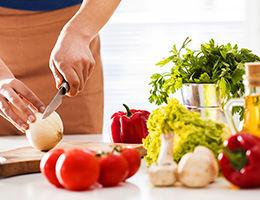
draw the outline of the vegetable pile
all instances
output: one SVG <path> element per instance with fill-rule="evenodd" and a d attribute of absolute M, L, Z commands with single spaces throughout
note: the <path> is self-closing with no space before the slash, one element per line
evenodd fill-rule
<path fill-rule="evenodd" d="M 224 125 L 219 123 L 214 122 L 210 120 L 205 120 L 201 119 L 199 113 L 189 111 L 175 99 L 169 99 L 167 105 L 161 106 L 152 112 L 149 117 L 147 124 L 149 135 L 143 140 L 143 144 L 147 152 L 145 159 L 148 166 L 149 166 L 153 163 L 156 163 L 159 153 L 161 144 L 161 140 L 160 135 L 166 133 L 175 133 L 174 138 L 173 157 L 176 162 L 180 162 L 179 161 L 183 155 L 194 150 L 197 146 L 201 145 L 207 147 L 213 152 L 216 157 L 221 151 L 223 147 L 224 135 Z"/>
<path fill-rule="evenodd" d="M 173 145 L 174 133 L 167 133 L 161 135 L 161 145 L 159 154 L 157 162 L 151 165 L 148 170 L 149 177 L 152 184 L 157 187 L 174 186 L 176 182 L 180 182 L 183 186 L 195 188 L 205 187 L 211 183 L 214 182 L 218 175 L 219 169 L 217 161 L 214 155 L 211 150 L 206 147 L 202 146 L 197 146 L 194 150 L 194 152 L 187 153 L 183 156 L 178 164 L 174 161 L 172 156 L 173 152 Z"/>
<path fill-rule="evenodd" d="M 124 148 L 115 147 L 112 152 L 107 152 L 97 153 L 87 149 L 71 149 L 66 151 L 62 149 L 55 149 L 45 154 L 42 159 L 40 163 L 40 168 L 42 173 L 51 184 L 59 188 L 65 188 L 69 190 L 80 191 L 98 187 L 99 185 L 105 187 L 110 187 L 115 186 L 119 184 L 134 175 L 138 170 L 140 166 L 141 162 L 141 158 L 140 154 L 136 149 Z"/>
<path fill-rule="evenodd" d="M 224 104 L 229 99 L 239 97 L 244 94 L 244 87 L 242 77 L 244 73 L 244 62 L 251 62 L 260 61 L 260 57 L 252 53 L 251 50 L 244 48 L 239 49 L 236 43 L 234 46 L 229 43 L 219 45 L 212 39 L 208 42 L 201 45 L 199 50 L 194 50 L 187 48 L 188 45 L 191 41 L 190 37 L 186 39 L 179 50 L 175 44 L 170 52 L 170 56 L 155 64 L 162 67 L 171 62 L 172 63 L 171 68 L 162 74 L 156 73 L 152 75 L 150 84 L 151 86 L 149 101 L 158 105 L 167 102 L 169 95 L 174 93 L 181 88 L 183 83 L 215 83 L 218 87 Z M 240 109 L 235 111 L 241 111 Z"/>

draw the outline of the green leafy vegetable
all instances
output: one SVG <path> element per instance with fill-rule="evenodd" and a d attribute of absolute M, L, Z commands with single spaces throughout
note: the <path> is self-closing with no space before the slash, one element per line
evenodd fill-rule
<path fill-rule="evenodd" d="M 224 130 L 224 125 L 219 123 L 214 122 L 210 120 L 205 120 L 201 119 L 199 113 L 190 111 L 188 110 L 175 99 L 169 99 L 167 105 L 161 106 L 155 110 L 151 113 L 147 123 L 149 134 L 143 141 L 143 145 L 147 151 L 147 155 L 145 157 L 146 162 L 148 166 L 157 161 L 160 149 L 161 142 L 160 139 L 160 135 L 164 133 L 174 133 L 174 143 L 173 156 L 174 160 L 178 162 L 183 155 L 194 150 L 196 146 L 201 145 L 205 146 L 212 150 L 216 156 L 220 153 L 223 147 L 223 141 L 226 136 Z"/>
<path fill-rule="evenodd" d="M 166 64 L 172 64 L 170 70 L 161 74 L 152 74 L 150 83 L 151 87 L 149 101 L 158 105 L 167 102 L 169 95 L 174 93 L 181 88 L 183 83 L 216 83 L 219 89 L 222 99 L 222 103 L 225 103 L 228 99 L 240 97 L 244 94 L 244 86 L 242 81 L 242 77 L 244 73 L 244 62 L 251 62 L 260 61 L 260 57 L 254 54 L 250 50 L 243 48 L 239 49 L 237 45 L 225 44 L 217 45 L 213 39 L 208 42 L 201 45 L 199 50 L 192 50 L 186 47 L 191 41 L 190 37 L 185 39 L 179 50 L 175 44 L 170 52 L 170 56 L 160 61 L 156 65 L 161 67 L 166 66 Z"/>

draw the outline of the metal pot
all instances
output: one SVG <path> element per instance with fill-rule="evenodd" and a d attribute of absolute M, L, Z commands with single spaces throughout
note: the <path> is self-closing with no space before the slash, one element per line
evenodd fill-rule
<path fill-rule="evenodd" d="M 195 111 L 200 113 L 201 117 L 205 118 L 224 123 L 226 123 L 226 121 L 224 113 L 221 106 L 221 101 L 218 89 L 217 88 L 216 84 L 200 84 L 193 83 L 189 84 L 184 84 L 182 87 L 181 92 L 183 103 L 188 109 Z"/>

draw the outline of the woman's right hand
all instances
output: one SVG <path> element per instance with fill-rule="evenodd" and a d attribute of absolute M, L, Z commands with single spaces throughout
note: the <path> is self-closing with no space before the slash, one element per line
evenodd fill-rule
<path fill-rule="evenodd" d="M 11 76 L 0 77 L 0 115 L 2 116 L 14 125 L 18 129 L 23 132 L 29 128 L 29 123 L 33 122 L 36 118 L 34 112 L 28 107 L 32 106 L 36 108 L 39 112 L 43 112 L 45 108 L 44 104 L 41 101 L 24 83 L 17 79 L 13 75 Z M 16 112 L 17 110 L 25 116 L 23 118 Z"/>

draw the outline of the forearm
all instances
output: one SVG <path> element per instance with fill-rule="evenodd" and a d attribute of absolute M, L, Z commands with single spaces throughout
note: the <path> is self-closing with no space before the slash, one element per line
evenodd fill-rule
<path fill-rule="evenodd" d="M 119 4 L 121 0 L 84 0 L 79 10 L 78 11 L 70 21 L 73 25 L 74 26 L 78 29 L 91 41 L 96 35 L 100 29 L 104 26 L 111 16 Z"/>
<path fill-rule="evenodd" d="M 95 64 L 95 59 L 92 52 L 90 47 L 91 41 L 95 38 L 99 31 L 106 23 L 109 19 L 119 4 L 121 0 L 84 0 L 80 8 L 77 12 L 66 24 L 63 28 L 53 49 L 50 58 L 50 68 L 55 78 L 56 86 L 58 89 L 64 78 L 68 82 L 70 86 L 70 91 L 66 94 L 69 96 L 75 96 L 84 89 L 86 82 L 90 76 L 94 68 Z"/>

